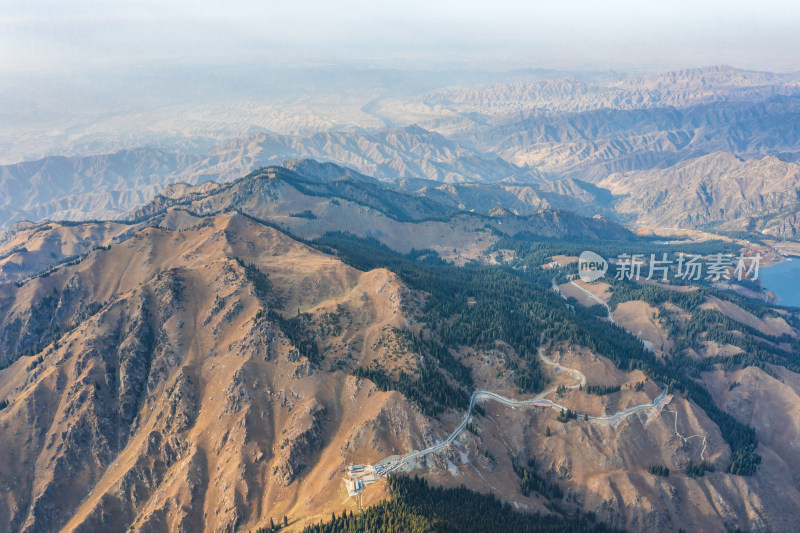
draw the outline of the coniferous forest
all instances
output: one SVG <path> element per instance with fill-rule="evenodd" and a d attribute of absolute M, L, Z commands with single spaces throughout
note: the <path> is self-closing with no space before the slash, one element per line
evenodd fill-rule
<path fill-rule="evenodd" d="M 332 233 L 312 244 L 363 271 L 383 267 L 398 274 L 406 284 L 429 294 L 424 311 L 425 330 L 418 346 L 428 362 L 418 377 L 403 375 L 398 380 L 376 374 L 370 369 L 357 369 L 358 376 L 373 378 L 380 388 L 403 391 L 429 415 L 451 407 L 467 408 L 471 383 L 448 350 L 464 346 L 491 348 L 498 339 L 511 346 L 519 358 L 506 361 L 521 392 L 538 392 L 545 387 L 545 378 L 536 356 L 536 351 L 543 339 L 583 346 L 609 359 L 621 370 L 641 370 L 652 380 L 693 401 L 720 427 L 723 437 L 732 450 L 732 460 L 725 470 L 730 474 L 751 475 L 760 464 L 755 431 L 718 407 L 709 392 L 696 378 L 715 364 L 765 366 L 770 362 L 792 368 L 798 363 L 797 356 L 770 345 L 770 341 L 797 341 L 793 339 L 766 338 L 751 350 L 729 359 L 711 358 L 700 360 L 677 353 L 667 361 L 659 359 L 636 337 L 582 306 L 569 306 L 552 288 L 553 283 L 565 281 L 569 270 L 552 272 L 538 268 L 556 253 L 578 255 L 587 243 L 568 243 L 549 240 L 530 241 L 505 237 L 495 246 L 514 250 L 518 260 L 510 265 L 490 266 L 474 263 L 458 268 L 441 260 L 434 251 L 422 250 L 403 255 L 392 251 L 375 240 L 359 238 L 348 234 Z M 656 304 L 667 301 L 695 311 L 703 294 L 712 293 L 726 299 L 736 298 L 707 287 L 687 293 L 611 279 L 613 292 L 612 305 L 635 298 Z M 723 335 L 722 330 L 733 322 L 705 312 L 698 312 L 696 320 L 713 335 Z M 689 251 L 695 253 L 714 253 L 725 249 L 723 243 L 696 243 Z M 631 247 L 630 243 L 602 243 L 600 249 L 608 256 Z M 686 347 L 699 342 L 695 327 L 684 334 Z M 734 339 L 741 344 L 754 341 Z M 741 302 L 751 307 L 758 304 Z"/>
<path fill-rule="evenodd" d="M 359 513 L 350 513 L 334 516 L 327 522 L 306 527 L 303 533 L 360 533 L 366 531 L 373 533 L 534 533 L 563 532 L 578 533 L 618 531 L 598 521 L 592 513 L 569 512 L 553 507 L 555 512 L 548 514 L 520 512 L 491 495 L 480 494 L 465 488 L 447 489 L 431 486 L 423 478 L 400 476 L 389 478 L 390 498 Z"/>

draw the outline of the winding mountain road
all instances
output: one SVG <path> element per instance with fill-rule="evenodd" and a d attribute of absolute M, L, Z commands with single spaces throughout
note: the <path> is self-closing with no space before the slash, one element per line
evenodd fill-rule
<path fill-rule="evenodd" d="M 464 419 L 446 439 L 421 451 L 414 451 L 399 459 L 385 464 L 385 468 L 375 474 L 378 477 L 387 475 L 406 465 L 413 460 L 441 450 L 453 442 L 466 427 L 470 420 L 476 403 L 480 400 L 486 399 L 493 400 L 512 407 L 523 406 L 530 406 L 547 407 L 559 410 L 566 410 L 567 408 L 544 397 L 556 391 L 557 387 L 543 392 L 532 398 L 523 400 L 511 399 L 490 391 L 481 390 L 473 392 L 468 410 Z M 640 411 L 659 407 L 668 394 L 666 386 L 659 395 L 649 403 L 633 406 L 608 416 L 586 416 L 587 420 L 610 423 L 617 421 Z M 548 366 L 555 368 L 556 372 L 570 373 L 577 382 L 566 387 L 573 389 L 585 387 L 587 382 L 586 376 L 579 370 L 563 366 L 548 358 L 544 355 L 543 348 L 539 347 L 537 354 L 541 362 Z M 606 308 L 609 322 L 615 324 L 610 307 L 607 303 L 589 291 L 570 280 L 571 284 L 587 294 L 591 298 Z M 553 289 L 564 297 L 554 278 L 552 281 Z M 677 412 L 676 417 L 676 432 L 684 441 L 701 436 L 683 437 L 677 430 Z M 704 441 L 703 453 L 705 451 L 705 436 Z"/>
<path fill-rule="evenodd" d="M 465 428 L 472 416 L 475 404 L 481 399 L 490 399 L 512 407 L 523 406 L 532 406 L 547 407 L 559 410 L 566 410 L 567 408 L 543 397 L 545 397 L 558 389 L 552 388 L 530 399 L 520 400 L 511 399 L 490 391 L 475 391 L 472 395 L 469 407 L 464 419 L 446 439 L 423 450 L 412 452 L 401 458 L 388 464 L 377 476 L 384 476 L 397 470 L 417 458 L 440 451 L 454 441 Z M 588 416 L 589 421 L 613 422 L 631 415 L 639 411 L 658 407 L 666 396 L 668 389 L 664 388 L 660 394 L 652 402 L 633 406 L 609 416 Z M 578 383 L 566 387 L 568 388 L 578 388 L 586 385 L 586 377 L 580 370 L 565 367 L 553 361 L 545 356 L 541 346 L 537 352 L 539 358 L 544 364 L 554 367 L 558 372 L 562 371 L 572 374 L 576 379 Z"/>
<path fill-rule="evenodd" d="M 586 289 L 580 286 L 573 281 L 575 280 L 570 280 L 570 284 L 571 284 L 588 295 L 589 297 L 605 307 L 607 311 L 608 319 L 612 324 L 615 324 L 612 314 L 611 310 L 607 303 Z"/>

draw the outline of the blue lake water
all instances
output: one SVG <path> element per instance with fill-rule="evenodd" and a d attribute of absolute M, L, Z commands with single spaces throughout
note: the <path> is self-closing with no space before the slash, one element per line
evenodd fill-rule
<path fill-rule="evenodd" d="M 780 298 L 779 304 L 800 307 L 800 257 L 793 257 L 791 261 L 785 261 L 772 266 L 759 269 L 759 278 L 765 287 Z"/>

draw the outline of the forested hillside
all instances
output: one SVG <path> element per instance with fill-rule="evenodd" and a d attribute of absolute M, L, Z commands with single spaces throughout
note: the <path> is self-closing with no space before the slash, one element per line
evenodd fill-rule
<path fill-rule="evenodd" d="M 396 477 L 389 480 L 390 493 L 389 498 L 380 504 L 355 515 L 351 513 L 340 516 L 332 516 L 330 521 L 302 529 L 304 533 L 355 533 L 365 531 L 380 533 L 388 533 L 400 531 L 411 533 L 445 532 L 460 533 L 481 533 L 489 531 L 500 533 L 548 533 L 552 532 L 599 533 L 620 531 L 598 522 L 593 514 L 565 512 L 554 505 L 551 513 L 545 514 L 520 512 L 490 495 L 479 494 L 464 487 L 453 489 L 444 489 L 430 486 L 426 481 L 416 477 Z"/>

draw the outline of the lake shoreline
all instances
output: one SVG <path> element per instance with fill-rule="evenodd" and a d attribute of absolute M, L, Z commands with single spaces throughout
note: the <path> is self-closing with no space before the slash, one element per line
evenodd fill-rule
<path fill-rule="evenodd" d="M 780 262 L 769 265 L 761 268 L 759 272 L 759 279 L 763 288 L 774 296 L 775 301 L 778 305 L 796 307 L 800 307 L 800 256 L 792 254 L 782 255 L 784 259 Z"/>

